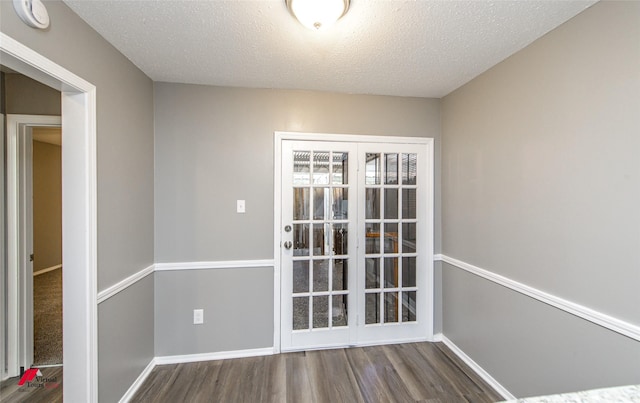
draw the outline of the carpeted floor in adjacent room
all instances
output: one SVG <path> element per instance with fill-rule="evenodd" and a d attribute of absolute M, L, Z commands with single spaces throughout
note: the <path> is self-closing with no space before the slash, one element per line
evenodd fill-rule
<path fill-rule="evenodd" d="M 63 355 L 62 342 L 63 321 L 62 320 L 62 269 L 57 269 L 34 277 L 33 287 L 34 303 L 34 361 L 33 366 L 51 365 L 62 364 Z"/>

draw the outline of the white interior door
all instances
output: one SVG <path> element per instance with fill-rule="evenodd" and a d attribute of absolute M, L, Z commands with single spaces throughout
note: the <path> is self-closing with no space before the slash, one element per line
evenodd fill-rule
<path fill-rule="evenodd" d="M 433 307 L 433 182 L 431 141 L 425 139 L 390 142 L 389 138 L 362 138 L 347 135 L 343 141 L 283 140 L 281 144 L 281 211 L 280 226 L 281 299 L 280 330 L 282 351 L 422 340 L 429 340 L 432 335 Z"/>
<path fill-rule="evenodd" d="M 418 340 L 430 337 L 432 332 L 433 289 L 432 282 L 433 273 L 432 228 L 432 193 L 428 190 L 431 175 L 427 155 L 427 147 L 410 144 L 386 144 L 367 143 L 359 145 L 359 214 L 358 221 L 359 235 L 357 292 L 358 298 L 358 344 L 386 343 Z"/>
<path fill-rule="evenodd" d="M 283 179 L 282 196 L 282 276 L 283 297 L 282 328 L 282 349 L 315 348 L 350 344 L 354 336 L 355 311 L 351 307 L 356 303 L 355 290 L 355 278 L 351 272 L 356 262 L 357 255 L 356 222 L 357 218 L 356 189 L 356 146 L 348 143 L 287 141 L 282 146 L 282 175 Z"/>

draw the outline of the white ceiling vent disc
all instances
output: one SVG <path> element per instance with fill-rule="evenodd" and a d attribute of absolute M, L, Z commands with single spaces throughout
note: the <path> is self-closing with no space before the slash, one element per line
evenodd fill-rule
<path fill-rule="evenodd" d="M 45 6 L 41 0 L 13 0 L 14 8 L 21 19 L 29 26 L 40 29 L 46 29 L 50 23 L 50 19 Z"/>

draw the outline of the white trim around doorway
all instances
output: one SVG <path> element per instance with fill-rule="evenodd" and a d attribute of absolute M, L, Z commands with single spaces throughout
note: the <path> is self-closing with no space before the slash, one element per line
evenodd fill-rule
<path fill-rule="evenodd" d="M 97 189 L 96 162 L 96 87 L 90 83 L 0 31 L 0 54 L 3 65 L 60 91 L 62 103 L 63 148 L 62 153 L 63 189 L 63 260 L 65 268 L 63 275 L 63 286 L 65 291 L 63 295 L 63 359 L 65 370 L 64 401 L 97 402 L 98 381 L 97 374 Z"/>
<path fill-rule="evenodd" d="M 8 376 L 5 366 L 6 366 L 5 348 L 6 338 L 2 337 L 4 341 L 0 345 L 0 381 L 5 380 Z M 4 299 L 0 299 L 0 335 L 5 335 L 6 324 L 5 307 Z M 5 137 L 4 125 L 5 119 L 4 114 L 0 113 L 0 156 L 4 155 L 4 135 Z M 5 247 L 4 230 L 0 230 L 0 262 L 5 262 Z M 5 290 L 5 279 L 4 272 L 0 272 L 0 289 L 4 294 Z M 5 215 L 3 211 L 0 211 L 0 228 L 5 228 Z M 4 163 L 0 163 L 0 178 L 4 178 Z M 4 200 L 4 186 L 0 186 L 0 200 Z M 4 160 L 0 157 L 0 160 L 4 162 Z"/>

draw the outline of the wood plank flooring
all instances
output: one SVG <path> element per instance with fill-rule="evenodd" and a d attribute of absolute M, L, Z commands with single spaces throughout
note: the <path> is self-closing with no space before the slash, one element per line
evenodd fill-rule
<path fill-rule="evenodd" d="M 279 354 L 271 356 L 159 366 L 155 368 L 133 398 L 132 402 L 341 402 L 491 402 L 503 399 L 441 343 L 410 343 L 406 344 Z"/>
<path fill-rule="evenodd" d="M 31 385 L 25 384 L 21 386 L 17 385 L 21 378 L 17 377 L 7 379 L 0 384 L 0 402 L 5 403 L 17 403 L 21 402 L 38 403 L 46 403 L 63 402 L 62 389 L 63 367 L 56 367 L 40 368 L 43 377 L 36 377 L 31 383 Z"/>

